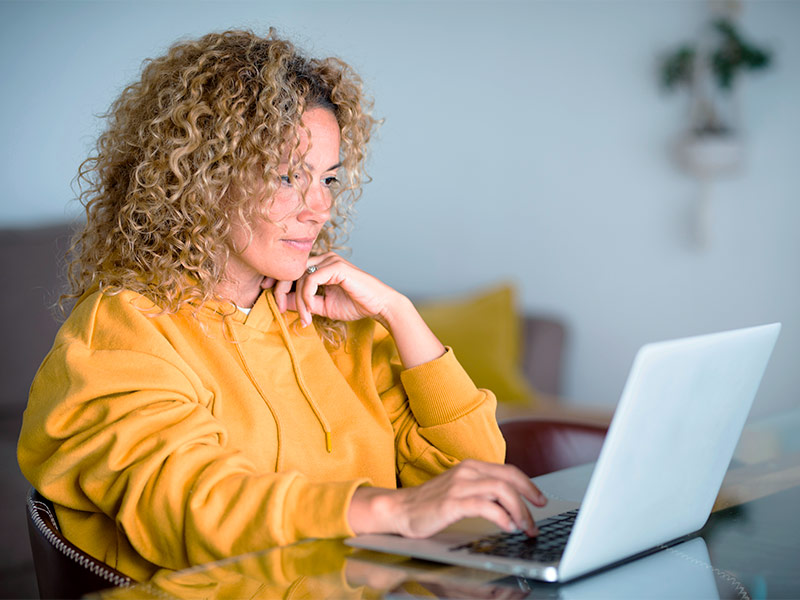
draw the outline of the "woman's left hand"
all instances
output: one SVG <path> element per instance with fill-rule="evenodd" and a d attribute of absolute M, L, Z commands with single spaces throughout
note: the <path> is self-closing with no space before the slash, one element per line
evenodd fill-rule
<path fill-rule="evenodd" d="M 314 267 L 311 273 L 307 272 L 295 282 L 266 278 L 262 283 L 263 288 L 272 288 L 280 312 L 296 309 L 304 326 L 310 325 L 314 314 L 340 321 L 350 321 L 366 318 L 376 318 L 392 335 L 405 368 L 410 368 L 439 357 L 445 352 L 444 347 L 430 330 L 409 299 L 373 276 L 356 267 L 335 253 L 331 252 L 309 258 L 309 267 Z"/>
<path fill-rule="evenodd" d="M 376 318 L 385 325 L 393 303 L 397 303 L 401 295 L 378 279 L 359 269 L 335 253 L 330 252 L 323 255 L 310 257 L 309 264 L 313 272 L 307 272 L 295 282 L 287 281 L 278 281 L 272 286 L 277 304 L 282 313 L 287 310 L 296 310 L 304 326 L 310 325 L 314 314 L 336 320 L 351 321 L 367 317 Z M 265 285 L 271 283 L 265 280 Z"/>

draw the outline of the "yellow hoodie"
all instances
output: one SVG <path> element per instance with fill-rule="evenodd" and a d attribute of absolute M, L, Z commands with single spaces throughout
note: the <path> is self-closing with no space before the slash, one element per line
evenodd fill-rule
<path fill-rule="evenodd" d="M 112 296 L 97 292 L 83 297 L 63 326 L 33 382 L 17 451 L 21 470 L 35 488 L 54 502 L 64 535 L 87 552 L 140 581 L 160 567 L 175 569 L 308 538 L 328 538 L 352 535 L 345 516 L 351 496 L 360 484 L 387 487 L 418 485 L 467 457 L 502 462 L 505 446 L 495 420 L 495 399 L 491 392 L 476 389 L 449 349 L 443 357 L 403 372 L 390 335 L 369 319 L 348 324 L 348 342 L 334 352 L 327 349 L 313 327 L 300 328 L 296 312 L 280 314 L 270 291 L 262 294 L 249 314 L 240 311 L 223 318 L 230 305 L 206 305 L 195 315 L 190 307 L 174 315 L 151 316 L 152 303 L 131 291 Z"/>

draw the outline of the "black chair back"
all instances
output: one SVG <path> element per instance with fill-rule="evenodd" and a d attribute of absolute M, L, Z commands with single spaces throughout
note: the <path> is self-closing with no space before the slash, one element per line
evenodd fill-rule
<path fill-rule="evenodd" d="M 126 587 L 135 584 L 134 580 L 87 554 L 68 541 L 60 532 L 53 504 L 32 488 L 28 493 L 26 510 L 29 533 L 40 598 L 80 598 L 92 592 L 117 586 Z"/>

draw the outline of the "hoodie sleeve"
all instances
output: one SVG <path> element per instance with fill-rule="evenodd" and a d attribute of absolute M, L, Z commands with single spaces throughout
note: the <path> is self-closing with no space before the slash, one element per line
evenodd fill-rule
<path fill-rule="evenodd" d="M 75 543 L 96 556 L 114 558 L 113 536 L 86 535 L 101 512 L 114 522 L 138 554 L 150 562 L 175 569 L 312 537 L 338 537 L 352 534 L 345 517 L 354 490 L 366 481 L 316 483 L 297 473 L 267 473 L 260 471 L 241 453 L 227 446 L 227 430 L 213 414 L 189 374 L 180 368 L 179 356 L 172 361 L 145 351 L 95 349 L 79 340 L 59 344 L 48 356 L 34 380 L 19 442 L 18 457 L 22 472 L 40 492 L 60 506 L 66 535 L 71 524 Z"/>
<path fill-rule="evenodd" d="M 447 348 L 445 354 L 434 360 L 407 370 L 402 369 L 392 338 L 378 325 L 373 360 L 376 384 L 385 408 L 394 428 L 398 477 L 402 486 L 418 485 L 467 458 L 503 463 L 505 455 L 505 443 L 496 421 L 496 398 L 491 391 L 477 388 L 458 362 L 452 348 Z"/>

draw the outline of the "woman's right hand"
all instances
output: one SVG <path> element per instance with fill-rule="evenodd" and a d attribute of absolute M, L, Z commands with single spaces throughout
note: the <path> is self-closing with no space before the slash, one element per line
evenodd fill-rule
<path fill-rule="evenodd" d="M 531 536 L 538 535 L 538 530 L 523 498 L 538 506 L 546 505 L 546 498 L 524 473 L 514 466 L 496 464 L 468 459 L 420 486 L 391 490 L 382 488 L 360 487 L 354 494 L 348 512 L 350 526 L 356 534 L 379 533 L 393 533 L 412 538 L 421 538 L 431 536 L 453 523 L 467 517 L 483 517 L 506 531 L 522 530 Z"/>

